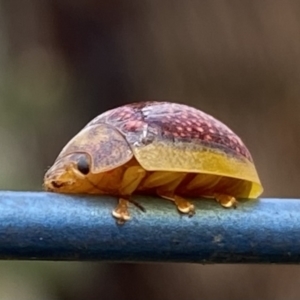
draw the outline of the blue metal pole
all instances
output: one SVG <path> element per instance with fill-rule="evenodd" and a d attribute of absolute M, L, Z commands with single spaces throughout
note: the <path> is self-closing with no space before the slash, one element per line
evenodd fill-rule
<path fill-rule="evenodd" d="M 147 209 L 145 213 L 132 205 L 131 209 L 132 219 L 123 225 L 118 225 L 110 214 L 118 201 L 113 197 L 76 196 L 39 192 L 10 192 L 2 191 L 0 195 L 0 259 L 72 260 L 129 261 L 143 262 L 148 261 L 169 262 L 227 263 L 300 263 L 300 200 L 292 199 L 267 199 L 242 201 L 237 209 L 224 209 L 211 200 L 194 200 L 197 212 L 193 217 L 183 216 L 178 213 L 173 203 L 156 198 L 139 196 L 134 199 Z"/>

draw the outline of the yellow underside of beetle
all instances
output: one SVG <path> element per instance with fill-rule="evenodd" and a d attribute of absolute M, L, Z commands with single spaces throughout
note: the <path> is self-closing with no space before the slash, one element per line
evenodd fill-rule
<path fill-rule="evenodd" d="M 159 141 L 143 147 L 133 147 L 134 155 L 143 168 L 148 171 L 167 171 L 176 172 L 199 173 L 228 177 L 228 179 L 233 178 L 252 183 L 249 192 L 247 192 L 249 198 L 256 198 L 263 193 L 263 189 L 254 164 L 242 156 L 238 157 L 227 153 L 219 149 L 209 148 L 202 145 L 198 145 L 183 143 L 167 143 L 164 141 Z"/>

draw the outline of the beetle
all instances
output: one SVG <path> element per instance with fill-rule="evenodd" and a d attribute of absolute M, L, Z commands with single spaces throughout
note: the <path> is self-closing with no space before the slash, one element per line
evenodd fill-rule
<path fill-rule="evenodd" d="M 193 215 L 196 207 L 186 198 L 193 197 L 211 197 L 216 199 L 222 206 L 227 208 L 236 206 L 238 198 L 256 198 L 262 194 L 263 188 L 250 153 L 240 138 L 224 124 L 210 115 L 188 105 L 169 102 L 148 101 L 128 104 L 115 108 L 101 114 L 88 123 L 78 134 L 69 141 L 58 156 L 53 165 L 46 173 L 44 179 L 44 186 L 47 191 L 63 193 L 109 194 L 119 198 L 118 206 L 111 212 L 115 218 L 124 222 L 130 219 L 128 204 L 133 194 L 143 194 L 156 195 L 174 202 L 180 213 Z"/>

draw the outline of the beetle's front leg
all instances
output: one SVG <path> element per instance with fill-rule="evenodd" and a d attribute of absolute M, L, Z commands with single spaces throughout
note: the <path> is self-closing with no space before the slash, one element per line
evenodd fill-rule
<path fill-rule="evenodd" d="M 123 198 L 119 198 L 119 202 L 116 208 L 112 211 L 112 215 L 117 219 L 118 223 L 122 224 L 129 220 L 130 219 L 130 215 L 128 209 L 128 200 Z"/>
<path fill-rule="evenodd" d="M 146 172 L 142 167 L 138 166 L 131 166 L 124 172 L 119 192 L 120 195 L 124 195 L 119 199 L 119 202 L 116 208 L 112 211 L 112 215 L 117 219 L 119 223 L 123 224 L 124 223 L 128 220 L 130 219 L 130 214 L 128 208 L 128 202 L 130 202 L 130 197 L 134 191 L 135 191 L 146 174 Z"/>

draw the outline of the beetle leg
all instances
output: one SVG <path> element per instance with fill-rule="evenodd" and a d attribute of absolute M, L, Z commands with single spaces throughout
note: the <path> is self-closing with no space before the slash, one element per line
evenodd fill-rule
<path fill-rule="evenodd" d="M 147 172 L 141 167 L 139 166 L 132 166 L 128 168 L 127 168 L 123 175 L 122 181 L 121 184 L 119 191 L 120 195 L 131 195 L 138 187 L 145 176 Z"/>
<path fill-rule="evenodd" d="M 230 208 L 232 207 L 236 208 L 238 203 L 235 197 L 227 195 L 221 194 L 214 194 L 214 196 L 217 202 L 219 202 L 222 206 L 226 208 Z"/>
<path fill-rule="evenodd" d="M 170 200 L 174 202 L 178 210 L 182 213 L 192 215 L 196 212 L 195 211 L 194 205 L 189 202 L 185 199 L 179 196 L 174 194 L 174 192 L 186 176 L 186 173 L 172 173 L 174 174 L 167 172 L 165 178 L 159 178 L 162 179 L 158 182 L 162 185 L 159 187 L 157 187 L 156 191 L 159 196 L 165 199 Z M 170 175 L 172 175 L 173 176 L 172 181 Z"/>
<path fill-rule="evenodd" d="M 124 199 L 125 198 L 120 198 L 117 207 L 112 211 L 112 215 L 117 219 L 120 224 L 122 224 L 129 220 L 130 219 L 130 215 L 128 209 L 128 200 Z"/>
<path fill-rule="evenodd" d="M 117 219 L 120 224 L 124 223 L 128 220 L 130 219 L 130 214 L 128 208 L 128 204 L 130 196 L 136 189 L 139 185 L 141 181 L 145 176 L 146 175 L 146 171 L 142 168 L 139 166 L 132 166 L 128 168 L 127 168 L 123 175 L 123 176 L 119 192 L 120 195 L 124 195 L 123 197 L 119 199 L 119 202 L 116 208 L 112 211 L 112 215 Z M 129 196 L 124 196 L 127 195 Z"/>
<path fill-rule="evenodd" d="M 157 189 L 157 194 L 161 197 L 165 199 L 170 200 L 174 202 L 177 208 L 181 213 L 188 214 L 191 216 L 195 214 L 195 206 L 185 199 L 179 196 L 173 194 L 169 192 L 170 193 L 162 191 L 164 190 Z"/>

